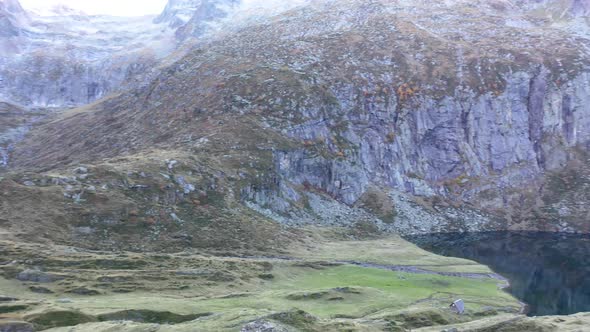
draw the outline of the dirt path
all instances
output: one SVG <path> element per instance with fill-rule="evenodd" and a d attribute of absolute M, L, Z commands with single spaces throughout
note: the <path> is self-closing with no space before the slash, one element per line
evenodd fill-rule
<path fill-rule="evenodd" d="M 366 268 L 371 268 L 387 270 L 399 272 L 419 274 L 438 275 L 452 277 L 458 277 L 472 279 L 492 279 L 497 280 L 509 285 L 509 280 L 501 275 L 494 273 L 473 273 L 451 272 L 442 272 L 425 269 L 417 266 L 405 265 L 387 265 L 355 261 L 321 261 L 322 264 L 331 265 L 329 264 L 344 265 L 353 265 Z M 222 256 L 226 258 L 268 261 L 277 261 L 303 263 L 313 264 L 315 261 L 285 256 Z"/>

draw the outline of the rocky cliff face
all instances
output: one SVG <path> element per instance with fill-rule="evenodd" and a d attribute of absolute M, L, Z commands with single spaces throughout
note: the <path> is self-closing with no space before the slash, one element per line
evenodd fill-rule
<path fill-rule="evenodd" d="M 111 220 L 145 222 L 177 235 L 188 222 L 202 222 L 205 214 L 220 225 L 240 214 L 252 214 L 287 225 L 324 224 L 413 233 L 447 231 L 510 229 L 589 231 L 587 221 L 587 153 L 590 140 L 590 75 L 589 38 L 583 33 L 572 33 L 569 18 L 565 24 L 539 17 L 539 4 L 458 0 L 434 4 L 429 1 L 376 1 L 340 0 L 336 7 L 332 1 L 315 2 L 266 19 L 254 21 L 232 34 L 205 38 L 186 57 L 160 72 L 150 84 L 83 109 L 72 111 L 32 130 L 26 139 L 15 147 L 11 168 L 39 173 L 37 180 L 15 177 L 14 182 L 52 183 L 56 171 L 68 174 L 77 164 L 104 165 L 94 179 L 54 185 L 83 206 L 86 195 L 121 197 L 106 214 L 99 212 L 95 205 L 84 207 L 86 218 L 76 221 L 80 227 L 115 227 Z M 126 180 L 117 183 L 102 175 L 115 173 Z"/>
<path fill-rule="evenodd" d="M 195 9 L 190 19 L 186 23 L 186 24 L 179 28 L 176 34 L 178 39 L 183 40 L 193 37 L 199 37 L 206 33 L 210 26 L 213 23 L 228 16 L 241 1 L 239 0 L 202 0 Z"/>

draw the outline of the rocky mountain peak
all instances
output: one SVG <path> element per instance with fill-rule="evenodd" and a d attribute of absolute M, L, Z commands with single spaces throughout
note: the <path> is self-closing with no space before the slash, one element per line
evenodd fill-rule
<path fill-rule="evenodd" d="M 164 10 L 153 22 L 158 24 L 163 23 L 172 28 L 178 29 L 177 37 L 180 41 L 193 36 L 199 36 L 203 34 L 211 22 L 223 18 L 227 16 L 232 9 L 242 1 L 238 0 L 169 0 Z"/>
<path fill-rule="evenodd" d="M 163 23 L 167 24 L 173 28 L 177 28 L 187 23 L 191 18 L 194 13 L 199 9 L 203 2 L 202 0 L 169 0 L 165 8 L 161 14 L 154 19 L 154 23 L 158 24 Z"/>
<path fill-rule="evenodd" d="M 149 75 L 146 66 L 152 67 L 156 61 L 170 54 L 177 47 L 173 30 L 153 23 L 151 17 L 139 17 L 129 18 L 97 15 L 88 16 L 84 13 L 63 5 L 39 7 L 31 11 L 29 16 L 17 0 L 0 0 L 0 83 L 0 100 L 8 101 L 25 106 L 60 107 L 86 104 L 104 96 L 125 84 L 137 84 L 142 80 L 135 78 L 138 73 Z"/>
<path fill-rule="evenodd" d="M 176 35 L 179 40 L 183 40 L 187 38 L 200 36 L 206 32 L 208 27 L 214 22 L 223 18 L 227 17 L 232 10 L 236 6 L 240 4 L 241 0 L 202 0 L 194 12 L 190 20 L 178 30 Z"/>

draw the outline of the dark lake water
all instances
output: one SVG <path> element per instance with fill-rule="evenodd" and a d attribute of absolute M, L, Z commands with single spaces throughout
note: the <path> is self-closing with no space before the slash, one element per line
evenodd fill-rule
<path fill-rule="evenodd" d="M 422 235 L 406 238 L 426 250 L 442 255 L 471 259 L 486 265 L 510 280 L 511 286 L 507 291 L 528 305 L 529 316 L 554 315 L 563 315 L 590 311 L 590 235 L 582 235 L 524 232 L 491 232 L 487 233 L 447 234 Z"/>

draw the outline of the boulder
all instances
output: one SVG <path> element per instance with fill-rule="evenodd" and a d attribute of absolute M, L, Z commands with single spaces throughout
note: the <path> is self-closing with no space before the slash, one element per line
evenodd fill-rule
<path fill-rule="evenodd" d="M 79 174 L 86 174 L 88 173 L 88 169 L 85 167 L 79 167 L 74 170 L 74 173 Z"/>
<path fill-rule="evenodd" d="M 248 324 L 244 326 L 241 330 L 241 332 L 289 332 L 286 328 L 279 326 L 274 323 L 268 321 L 260 320 L 259 321 L 255 321 Z"/>

